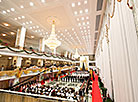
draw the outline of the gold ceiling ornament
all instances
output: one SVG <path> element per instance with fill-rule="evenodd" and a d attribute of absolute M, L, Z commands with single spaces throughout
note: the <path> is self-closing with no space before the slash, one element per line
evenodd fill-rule
<path fill-rule="evenodd" d="M 109 13 L 111 19 L 112 18 L 113 18 L 115 10 L 115 0 L 113 2 L 113 10 L 111 16 Z"/>
<path fill-rule="evenodd" d="M 55 21 L 53 19 L 52 29 L 50 37 L 45 41 L 45 43 L 53 52 L 59 45 L 60 47 L 61 43 L 59 40 L 57 40 L 55 32 Z"/>
<path fill-rule="evenodd" d="M 127 0 L 127 4 L 130 10 L 131 9 L 132 10 L 134 5 L 132 3 L 132 7 L 131 5 L 130 7 L 129 0 Z"/>
<path fill-rule="evenodd" d="M 105 35 L 106 39 L 108 45 L 109 43 L 109 39 L 108 34 L 109 26 L 108 28 L 107 24 L 105 24 L 106 31 Z"/>

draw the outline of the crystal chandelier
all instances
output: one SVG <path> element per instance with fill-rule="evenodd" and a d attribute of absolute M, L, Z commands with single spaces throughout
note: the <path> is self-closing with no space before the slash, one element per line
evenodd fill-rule
<path fill-rule="evenodd" d="M 80 56 L 78 53 L 78 51 L 76 47 L 76 51 L 74 57 L 74 58 L 78 59 Z"/>
<path fill-rule="evenodd" d="M 61 45 L 61 42 L 58 40 L 57 40 L 55 32 L 55 21 L 53 21 L 51 34 L 49 38 L 45 41 L 45 43 L 51 50 L 55 50 L 57 47 Z"/>

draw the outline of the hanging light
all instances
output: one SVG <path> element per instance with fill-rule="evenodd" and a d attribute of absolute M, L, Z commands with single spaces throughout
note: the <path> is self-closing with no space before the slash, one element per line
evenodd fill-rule
<path fill-rule="evenodd" d="M 80 56 L 78 53 L 77 47 L 76 50 L 76 51 L 74 56 L 77 60 Z"/>
<path fill-rule="evenodd" d="M 45 41 L 45 43 L 51 50 L 55 50 L 57 47 L 61 45 L 61 42 L 58 40 L 57 40 L 55 32 L 55 21 L 53 21 L 51 34 L 49 38 Z"/>

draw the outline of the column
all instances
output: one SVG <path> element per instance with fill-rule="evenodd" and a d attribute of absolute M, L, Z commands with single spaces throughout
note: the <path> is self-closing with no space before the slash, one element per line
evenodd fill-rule
<path fill-rule="evenodd" d="M 44 52 L 45 50 L 45 39 L 43 38 L 41 38 L 39 42 L 39 50 L 40 52 Z M 43 59 L 38 59 L 37 66 L 43 66 Z"/>
<path fill-rule="evenodd" d="M 19 29 L 18 28 L 17 32 L 15 46 L 18 47 L 20 48 L 18 49 L 23 49 L 24 45 L 25 37 L 26 33 L 26 29 L 27 28 L 23 27 Z M 16 56 L 18 57 L 14 57 L 13 60 L 13 65 L 19 67 L 21 67 L 22 57 Z"/>
<path fill-rule="evenodd" d="M 45 39 L 43 38 L 41 38 L 39 42 L 39 50 L 40 52 L 44 52 L 45 50 Z"/>
<path fill-rule="evenodd" d="M 22 28 L 17 30 L 16 41 L 15 46 L 18 47 L 18 45 L 20 49 L 23 49 L 24 45 L 25 37 L 26 33 L 26 29 L 27 28 L 23 27 Z"/>

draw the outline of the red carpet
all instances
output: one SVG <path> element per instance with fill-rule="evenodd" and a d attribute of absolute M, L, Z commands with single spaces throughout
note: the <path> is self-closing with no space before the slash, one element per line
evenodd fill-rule
<path fill-rule="evenodd" d="M 94 82 L 93 80 L 92 89 L 92 102 L 102 102 L 102 99 L 100 91 L 98 84 L 98 77 L 94 72 L 95 80 Z"/>

